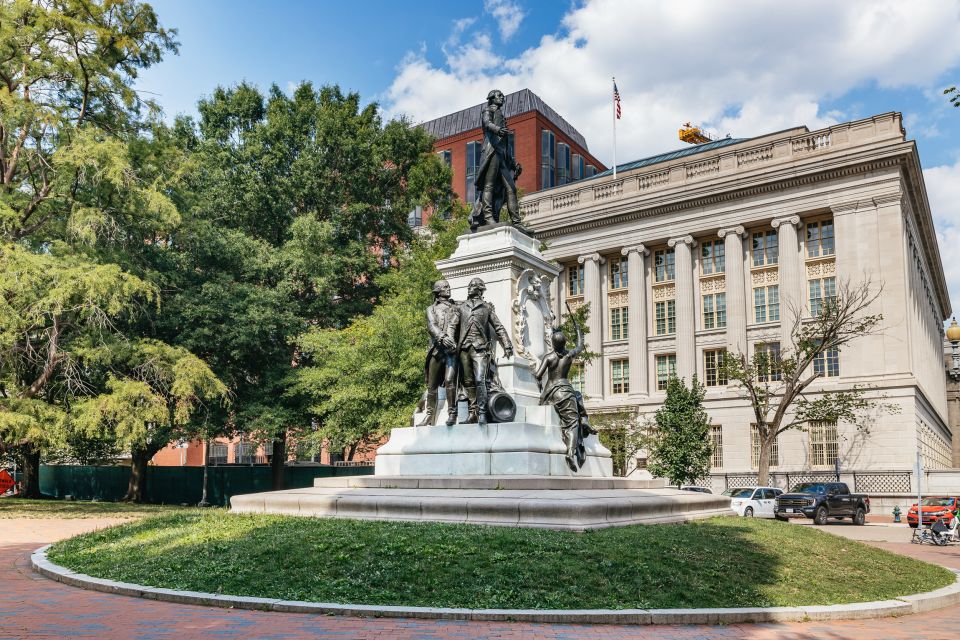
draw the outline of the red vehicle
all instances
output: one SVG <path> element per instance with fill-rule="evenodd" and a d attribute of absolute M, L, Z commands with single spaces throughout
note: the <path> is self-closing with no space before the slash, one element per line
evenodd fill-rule
<path fill-rule="evenodd" d="M 934 496 L 922 498 L 922 521 L 923 525 L 929 525 L 938 520 L 942 520 L 948 525 L 953 513 L 960 507 L 960 497 Z M 917 505 L 913 504 L 910 508 L 907 514 L 907 522 L 910 527 L 915 528 L 918 526 L 917 521 Z"/>

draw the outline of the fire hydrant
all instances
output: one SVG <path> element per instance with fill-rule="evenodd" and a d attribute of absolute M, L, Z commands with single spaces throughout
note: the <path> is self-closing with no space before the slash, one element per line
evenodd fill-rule
<path fill-rule="evenodd" d="M 900 506 L 895 506 L 892 513 L 894 518 L 893 522 L 896 523 L 900 523 L 901 521 L 901 511 L 899 507 Z"/>

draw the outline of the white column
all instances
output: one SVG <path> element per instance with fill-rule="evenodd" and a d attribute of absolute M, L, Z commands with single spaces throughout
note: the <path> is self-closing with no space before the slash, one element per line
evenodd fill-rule
<path fill-rule="evenodd" d="M 804 305 L 803 282 L 798 234 L 797 229 L 800 223 L 799 215 L 773 219 L 772 225 L 778 232 L 779 258 L 779 278 L 781 333 L 781 352 L 792 348 L 792 332 L 795 322 L 800 315 Z"/>
<path fill-rule="evenodd" d="M 601 276 L 600 267 L 604 260 L 597 252 L 589 255 L 579 257 L 578 262 L 584 265 L 584 278 L 585 300 L 589 305 L 589 315 L 587 324 L 589 332 L 586 338 L 586 348 L 594 353 L 601 354 L 602 350 L 602 329 L 604 325 L 603 308 L 601 293 Z M 586 366 L 585 375 L 585 391 L 589 399 L 601 399 L 603 395 L 603 383 L 604 361 L 602 355 L 597 355 L 591 363 Z"/>
<path fill-rule="evenodd" d="M 647 350 L 646 285 L 645 277 L 646 273 L 644 261 L 648 251 L 643 244 L 623 248 L 620 254 L 628 257 L 628 347 L 630 378 L 630 391 L 632 395 L 648 393 Z"/>
<path fill-rule="evenodd" d="M 554 315 L 554 324 L 558 326 L 562 322 L 564 307 L 563 303 L 566 286 L 567 271 L 566 267 L 561 267 L 560 274 L 554 280 L 551 286 L 552 308 Z"/>
<path fill-rule="evenodd" d="M 746 332 L 747 324 L 747 310 L 744 278 L 743 238 L 745 234 L 743 225 L 729 228 L 720 229 L 718 235 L 724 240 L 725 252 L 725 278 L 727 318 L 727 349 L 732 353 L 746 354 L 747 344 Z"/>
<path fill-rule="evenodd" d="M 685 379 L 688 385 L 696 371 L 695 324 L 694 288 L 692 248 L 695 244 L 693 237 L 688 235 L 678 238 L 670 239 L 667 244 L 675 250 L 675 273 L 676 329 L 677 376 Z"/>

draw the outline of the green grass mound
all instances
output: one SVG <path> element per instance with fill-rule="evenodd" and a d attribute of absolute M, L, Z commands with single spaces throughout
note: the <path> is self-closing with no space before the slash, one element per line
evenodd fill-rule
<path fill-rule="evenodd" d="M 881 600 L 947 586 L 956 579 L 950 571 L 806 527 L 753 519 L 718 518 L 686 524 L 633 526 L 582 533 L 462 525 L 379 522 L 232 514 L 224 512 L 186 512 L 160 516 L 58 542 L 48 553 L 53 562 L 96 577 L 167 588 L 308 601 L 411 606 L 544 609 L 726 607 L 814 605 Z"/>
<path fill-rule="evenodd" d="M 174 511 L 185 511 L 189 509 L 181 506 L 140 504 L 117 502 L 70 501 L 54 499 L 37 500 L 8 497 L 0 499 L 0 519 L 20 518 L 63 519 L 112 517 L 125 518 L 139 518 Z"/>

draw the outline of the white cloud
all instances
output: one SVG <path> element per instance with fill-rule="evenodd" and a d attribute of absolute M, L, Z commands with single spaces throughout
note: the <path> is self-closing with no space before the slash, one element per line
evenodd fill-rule
<path fill-rule="evenodd" d="M 506 92 L 530 87 L 586 136 L 592 152 L 607 164 L 611 161 L 611 76 L 615 75 L 622 98 L 623 119 L 618 122 L 618 157 L 621 162 L 678 147 L 677 127 L 688 120 L 700 123 L 720 134 L 747 137 L 803 124 L 815 128 L 864 114 L 824 113 L 823 102 L 862 86 L 930 88 L 937 77 L 960 61 L 960 4 L 950 0 L 910 3 L 899 0 L 811 0 L 801 3 L 784 3 L 777 0 L 744 0 L 734 3 L 699 0 L 677 3 L 624 0 L 587 0 L 567 12 L 557 33 L 548 35 L 513 59 L 502 59 L 490 37 L 480 32 L 461 42 L 462 28 L 443 48 L 445 64 L 432 64 L 424 52 L 408 54 L 382 100 L 390 115 L 405 114 L 420 122 L 481 102 L 489 89 L 496 87 Z"/>
<path fill-rule="evenodd" d="M 497 22 L 500 36 L 503 41 L 509 40 L 517 31 L 525 15 L 523 11 L 517 3 L 510 0 L 484 0 L 484 10 L 492 16 Z"/>
<path fill-rule="evenodd" d="M 954 314 L 960 314 L 960 160 L 954 164 L 934 167 L 924 170 L 924 179 L 936 230 L 941 256 Z"/>

